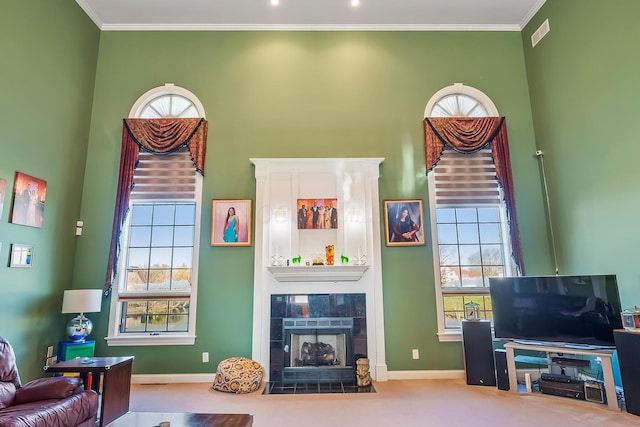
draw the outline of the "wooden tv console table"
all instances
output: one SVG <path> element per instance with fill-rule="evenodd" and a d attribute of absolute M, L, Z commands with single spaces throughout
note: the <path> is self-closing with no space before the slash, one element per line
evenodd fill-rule
<path fill-rule="evenodd" d="M 576 346 L 548 345 L 533 343 L 517 342 L 513 341 L 505 344 L 509 382 L 510 391 L 514 393 L 518 393 L 518 387 L 515 360 L 515 349 L 538 351 L 549 353 L 561 353 L 577 355 L 583 355 L 601 358 L 603 376 L 605 388 L 604 393 L 608 408 L 614 410 L 619 411 L 611 359 L 615 349 L 597 349 L 583 348 Z"/>

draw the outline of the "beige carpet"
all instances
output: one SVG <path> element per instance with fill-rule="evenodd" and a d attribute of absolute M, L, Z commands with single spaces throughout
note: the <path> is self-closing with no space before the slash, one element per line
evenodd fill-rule
<path fill-rule="evenodd" d="M 131 411 L 163 412 L 244 413 L 254 414 L 254 427 L 414 427 L 437 426 L 454 427 L 515 426 L 519 427 L 584 426 L 614 427 L 621 426 L 640 426 L 640 417 L 627 413 L 608 410 L 605 405 L 537 394 L 516 395 L 493 387 L 469 386 L 462 380 L 394 380 L 375 383 L 376 393 L 356 394 L 265 395 L 259 391 L 251 394 L 235 395 L 214 391 L 208 383 L 176 384 L 132 385 Z"/>

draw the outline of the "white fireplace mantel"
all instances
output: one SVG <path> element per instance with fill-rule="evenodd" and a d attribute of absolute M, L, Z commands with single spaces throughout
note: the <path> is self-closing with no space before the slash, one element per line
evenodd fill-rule
<path fill-rule="evenodd" d="M 378 188 L 379 168 L 383 158 L 261 158 L 249 160 L 254 164 L 256 181 L 255 226 L 254 296 L 252 358 L 268 368 L 270 360 L 270 307 L 272 295 L 287 294 L 347 294 L 360 293 L 366 295 L 367 341 L 367 356 L 370 362 L 372 378 L 385 382 L 388 378 L 385 350 L 382 279 L 379 193 Z M 297 230 L 297 199 L 317 199 L 337 199 L 338 229 Z M 323 250 L 326 245 L 334 245 L 337 260 L 344 254 L 352 264 L 328 266 L 304 265 Z M 302 265 L 286 266 L 279 262 L 302 256 Z M 353 260 L 366 257 L 366 265 L 354 265 Z M 272 265 L 275 257 L 279 265 Z"/>
<path fill-rule="evenodd" d="M 268 266 L 267 268 L 278 282 L 329 282 L 356 281 L 360 280 L 365 272 L 369 267 L 366 265 L 361 266 L 357 265 L 342 265 L 338 266 Z"/>

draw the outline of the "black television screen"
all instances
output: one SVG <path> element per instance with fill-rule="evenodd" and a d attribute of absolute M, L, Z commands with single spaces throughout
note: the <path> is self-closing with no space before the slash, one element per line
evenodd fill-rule
<path fill-rule="evenodd" d="M 616 275 L 582 275 L 580 276 L 536 276 L 489 278 L 495 337 L 498 338 L 547 342 L 569 343 L 592 346 L 614 346 L 613 330 L 622 328 L 621 307 Z"/>

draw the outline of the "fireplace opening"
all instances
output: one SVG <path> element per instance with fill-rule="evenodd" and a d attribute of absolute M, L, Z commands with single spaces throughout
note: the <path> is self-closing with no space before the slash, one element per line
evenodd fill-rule
<path fill-rule="evenodd" d="M 283 318 L 284 362 L 282 382 L 286 384 L 296 383 L 355 382 L 355 362 L 353 354 L 353 318 Z"/>
<path fill-rule="evenodd" d="M 264 392 L 266 394 L 339 393 L 351 393 L 374 392 L 373 386 L 366 388 L 358 387 L 356 381 L 356 360 L 367 355 L 366 294 L 274 294 L 271 298 L 269 377 L 269 383 Z"/>
<path fill-rule="evenodd" d="M 346 334 L 342 333 L 332 334 L 303 334 L 291 333 L 291 339 L 290 358 L 290 366 L 300 367 L 313 366 L 345 366 L 346 358 Z"/>

